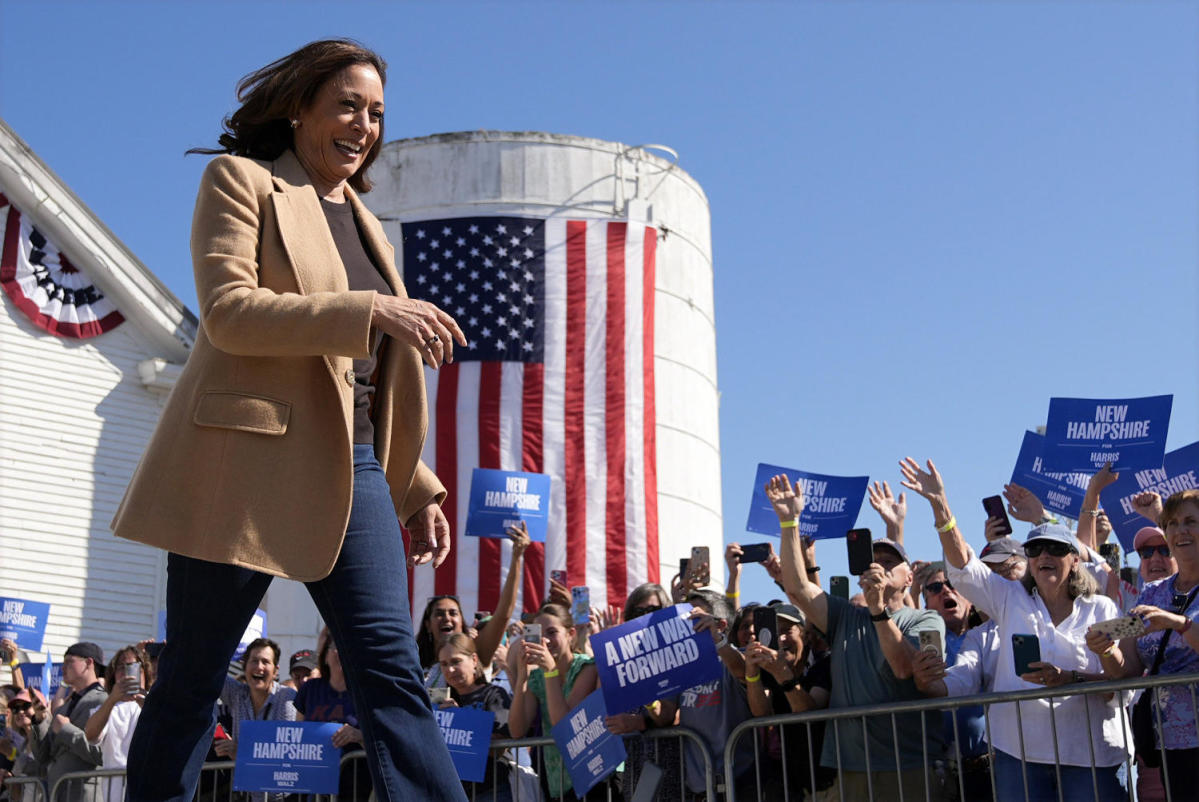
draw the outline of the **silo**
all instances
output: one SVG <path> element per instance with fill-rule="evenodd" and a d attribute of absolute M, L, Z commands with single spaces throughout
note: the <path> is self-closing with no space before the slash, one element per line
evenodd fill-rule
<path fill-rule="evenodd" d="M 615 537 L 625 537 L 631 565 L 641 559 L 641 573 L 668 581 L 695 544 L 710 547 L 714 581 L 720 582 L 722 541 L 715 333 L 709 207 L 700 185 L 676 165 L 673 150 L 658 146 L 631 146 L 594 139 L 537 132 L 474 131 L 408 139 L 387 143 L 370 173 L 376 187 L 363 199 L 382 221 L 397 251 L 409 253 L 404 278 L 412 295 L 427 297 L 427 286 L 416 285 L 417 259 L 440 258 L 441 246 L 413 251 L 414 236 L 429 244 L 452 226 L 423 224 L 460 218 L 524 218 L 543 221 L 628 221 L 628 231 L 643 231 L 653 255 L 652 395 L 617 422 L 649 443 L 656 440 L 657 572 L 646 564 L 643 524 L 653 520 L 639 489 L 652 478 L 636 476 L 637 467 L 624 470 L 639 490 L 628 494 L 629 525 Z M 418 569 L 413 578 L 414 615 L 433 592 L 458 591 L 467 616 L 489 598 L 485 588 L 474 589 L 474 570 L 490 554 L 507 565 L 507 543 L 479 544 L 475 538 L 456 538 L 457 555 L 433 578 L 429 569 Z M 550 537 L 544 552 L 544 571 L 571 567 L 570 584 L 590 584 L 593 604 L 616 600 L 631 587 L 600 563 L 622 547 L 590 533 L 585 557 L 572 553 L 574 529 L 565 539 Z M 457 502 L 450 519 L 460 529 L 465 520 L 473 441 L 441 461 L 436 472 L 453 483 Z M 432 426 L 445 425 L 446 416 L 471 417 L 485 413 L 446 403 L 443 377 L 427 372 Z M 583 475 L 588 485 L 586 512 L 589 529 L 612 503 L 602 490 L 612 475 L 597 473 L 590 462 Z M 556 332 L 546 327 L 546 373 L 553 371 L 554 351 L 566 370 L 584 370 L 555 344 Z M 570 482 L 555 482 L 551 515 L 562 516 L 570 501 Z M 587 356 L 588 386 L 618 381 Z M 542 595 L 545 578 L 534 573 L 523 584 L 523 596 Z M 636 342 L 628 340 L 626 370 L 645 366 Z M 438 461 L 438 445 L 431 436 L 426 444 L 426 461 Z M 638 432 L 640 414 L 653 415 L 652 432 Z M 641 258 L 643 243 L 639 240 L 625 247 L 630 259 Z M 519 393 L 504 380 L 497 380 L 496 393 Z M 498 422 L 501 433 L 522 426 L 520 420 Z M 465 363 L 453 389 L 470 381 Z M 555 433 L 546 431 L 544 449 L 553 450 Z M 500 580 L 480 576 L 480 586 Z M 547 244 L 546 262 L 556 258 Z M 497 466 L 521 470 L 521 463 Z"/>

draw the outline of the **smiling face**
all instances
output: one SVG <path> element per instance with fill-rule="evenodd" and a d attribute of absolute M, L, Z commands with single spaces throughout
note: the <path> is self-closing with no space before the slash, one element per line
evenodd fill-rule
<path fill-rule="evenodd" d="M 354 64 L 338 72 L 321 86 L 311 104 L 296 114 L 299 124 L 294 133 L 294 150 L 321 197 L 340 200 L 345 183 L 361 168 L 365 157 L 380 136 L 383 116 L 383 83 L 373 66 Z"/>
<path fill-rule="evenodd" d="M 1177 572 L 1177 564 L 1172 554 L 1168 552 L 1164 555 L 1161 550 L 1167 547 L 1166 539 L 1161 536 L 1154 536 L 1146 539 L 1138 550 L 1141 554 L 1139 574 L 1145 583 L 1156 581 L 1167 577 Z"/>
<path fill-rule="evenodd" d="M 804 632 L 802 627 L 798 624 L 782 618 L 777 618 L 777 628 L 778 646 L 781 653 L 792 665 L 798 665 L 804 654 Z"/>
<path fill-rule="evenodd" d="M 426 626 L 432 635 L 434 644 L 446 635 L 463 632 L 463 620 L 460 606 L 457 601 L 451 598 L 444 598 L 436 601 L 430 611 Z"/>
<path fill-rule="evenodd" d="M 542 626 L 542 637 L 543 643 L 555 660 L 571 656 L 571 643 L 575 634 L 574 628 L 565 626 L 563 622 L 553 615 L 542 614 L 536 617 L 535 621 Z"/>
<path fill-rule="evenodd" d="M 247 686 L 253 691 L 267 693 L 277 677 L 278 669 L 275 659 L 274 651 L 268 645 L 253 649 L 246 657 L 244 672 Z"/>
<path fill-rule="evenodd" d="M 1070 550 L 1061 556 L 1054 556 L 1053 551 L 1062 551 L 1063 544 L 1057 541 L 1034 541 L 1036 545 L 1029 549 L 1030 544 L 1026 544 L 1026 551 L 1034 551 L 1041 547 L 1040 553 L 1033 557 L 1030 552 L 1028 559 L 1028 570 L 1042 596 L 1051 596 L 1067 586 L 1069 582 L 1071 572 L 1079 562 L 1079 556 Z"/>
<path fill-rule="evenodd" d="M 1192 500 L 1187 500 L 1179 504 L 1161 522 L 1172 557 L 1176 560 L 1180 570 L 1187 568 L 1193 570 L 1199 566 L 1199 504 Z"/>

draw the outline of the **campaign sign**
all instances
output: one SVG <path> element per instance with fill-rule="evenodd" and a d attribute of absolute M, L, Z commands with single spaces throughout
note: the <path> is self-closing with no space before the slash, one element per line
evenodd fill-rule
<path fill-rule="evenodd" d="M 244 720 L 240 722 L 240 732 L 234 769 L 233 788 L 238 791 L 334 794 L 338 793 L 341 750 L 333 746 L 332 737 L 343 724 L 334 722 L 291 722 Z"/>
<path fill-rule="evenodd" d="M 1096 473 L 1111 461 L 1113 471 L 1162 468 L 1172 403 L 1172 394 L 1134 399 L 1097 399 L 1051 398 L 1048 414 L 1042 459 L 1045 471 L 1070 473 L 1077 472 Z"/>
<path fill-rule="evenodd" d="M 50 604 L 9 597 L 0 597 L 0 638 L 12 639 L 23 650 L 34 652 L 41 651 L 50 608 Z"/>
<path fill-rule="evenodd" d="M 551 477 L 545 474 L 475 468 L 472 473 L 472 479 L 465 534 L 471 536 L 498 538 L 506 537 L 508 527 L 525 521 L 531 541 L 544 542 L 546 538 Z"/>
<path fill-rule="evenodd" d="M 257 609 L 243 634 L 238 647 L 234 655 L 234 659 L 240 659 L 243 655 L 248 645 L 254 640 L 267 636 L 267 615 L 265 611 Z"/>
<path fill-rule="evenodd" d="M 690 604 L 678 604 L 605 630 L 590 637 L 601 686 L 608 711 L 625 711 L 678 693 L 683 689 L 721 676 L 721 664 L 709 632 L 696 632 L 688 617 L 692 608 Z"/>
<path fill-rule="evenodd" d="M 47 664 L 44 660 L 37 663 L 27 662 L 19 663 L 26 686 L 39 690 L 49 699 L 53 698 L 62 682 L 62 663 L 49 662 L 50 670 L 46 671 Z"/>
<path fill-rule="evenodd" d="M 460 780 L 479 782 L 484 781 L 495 716 L 494 712 L 472 707 L 461 708 L 452 707 L 436 709 L 434 713 Z"/>
<path fill-rule="evenodd" d="M 596 690 L 587 697 L 552 729 L 552 734 L 570 777 L 575 795 L 581 798 L 597 783 L 617 769 L 628 757 L 621 737 L 610 733 L 605 725 L 606 710 L 602 690 Z"/>
<path fill-rule="evenodd" d="M 765 493 L 764 487 L 774 475 L 783 474 L 788 476 L 793 484 L 799 484 L 803 489 L 804 508 L 800 518 L 799 534 L 819 539 L 844 537 L 847 531 L 854 528 L 866 491 L 869 477 L 842 477 L 812 473 L 760 463 L 757 470 L 746 529 L 755 533 L 778 536 L 780 532 L 778 519 Z"/>
<path fill-rule="evenodd" d="M 1035 432 L 1026 431 L 1010 482 L 1023 486 L 1034 494 L 1046 508 L 1076 520 L 1080 516 L 1082 502 L 1090 479 L 1090 473 L 1051 473 L 1044 470 L 1041 456 L 1044 438 Z"/>
<path fill-rule="evenodd" d="M 1199 487 L 1199 441 L 1166 454 L 1164 458 L 1164 466 L 1160 468 L 1121 472 L 1118 479 L 1100 493 L 1101 505 L 1125 551 L 1131 551 L 1135 534 L 1141 527 L 1154 526 L 1153 522 L 1141 516 L 1133 507 L 1132 500 L 1139 492 L 1156 491 L 1164 500 L 1172 494 L 1180 491 Z"/>

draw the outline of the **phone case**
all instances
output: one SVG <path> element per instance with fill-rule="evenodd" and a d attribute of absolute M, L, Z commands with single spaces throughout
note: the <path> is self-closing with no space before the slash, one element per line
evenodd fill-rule
<path fill-rule="evenodd" d="M 551 579 L 563 585 L 567 585 L 567 572 L 564 570 L 555 569 L 550 572 Z"/>
<path fill-rule="evenodd" d="M 524 625 L 523 634 L 523 639 L 528 642 L 535 643 L 540 643 L 542 639 L 541 624 L 530 623 Z"/>
<path fill-rule="evenodd" d="M 844 576 L 833 576 L 830 580 L 830 594 L 835 597 L 848 600 L 849 596 L 849 584 L 848 577 Z"/>
<path fill-rule="evenodd" d="M 1013 531 L 1004 503 L 1001 497 L 997 495 L 984 498 L 982 501 L 983 506 L 988 518 L 994 517 L 999 518 L 1004 522 L 1004 528 L 1001 532 L 1002 535 L 1010 535 Z"/>
<path fill-rule="evenodd" d="M 847 532 L 847 546 L 849 569 L 850 575 L 859 576 L 865 572 L 873 561 L 873 547 L 870 529 L 852 529 Z"/>
<path fill-rule="evenodd" d="M 431 702 L 435 707 L 447 701 L 450 697 L 450 689 L 447 687 L 433 687 L 428 689 Z"/>
<path fill-rule="evenodd" d="M 1094 623 L 1091 628 L 1104 633 L 1114 641 L 1132 637 L 1139 637 L 1146 633 L 1146 626 L 1143 620 L 1138 616 L 1129 615 Z"/>
<path fill-rule="evenodd" d="M 1031 672 L 1030 664 L 1041 660 L 1039 645 L 1039 641 L 1035 635 L 1029 634 L 1013 634 L 1012 638 L 1015 669 L 1017 676 Z"/>
<path fill-rule="evenodd" d="M 695 565 L 695 569 L 694 579 L 701 585 L 707 585 L 710 581 L 710 569 L 709 552 L 708 547 L 692 547 L 691 562 Z"/>
<path fill-rule="evenodd" d="M 754 609 L 753 616 L 755 635 L 759 643 L 772 649 L 776 648 L 777 620 L 776 611 L 768 607 L 759 607 Z"/>
<path fill-rule="evenodd" d="M 742 554 L 738 560 L 742 563 L 758 563 L 763 562 L 769 558 L 771 551 L 770 543 L 755 543 L 742 546 Z"/>
<path fill-rule="evenodd" d="M 940 657 L 943 657 L 943 651 L 940 633 L 936 631 L 921 631 L 919 634 L 919 640 L 921 651 L 930 651 L 936 654 Z"/>
<path fill-rule="evenodd" d="M 577 626 L 586 625 L 590 620 L 590 599 L 589 588 L 586 586 L 577 586 L 571 588 L 572 601 L 572 617 L 573 623 Z"/>

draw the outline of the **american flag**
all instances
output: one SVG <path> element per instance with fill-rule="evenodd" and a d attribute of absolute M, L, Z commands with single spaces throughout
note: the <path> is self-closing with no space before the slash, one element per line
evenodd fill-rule
<path fill-rule="evenodd" d="M 653 344 L 656 232 L 653 227 L 623 221 L 477 217 L 403 223 L 404 281 L 410 296 L 431 301 L 457 318 L 470 344 L 455 349 L 455 363 L 426 373 L 430 423 L 422 456 L 449 490 L 444 509 L 453 533 L 453 551 L 442 568 L 409 571 L 413 616 L 419 615 L 430 595 L 456 594 L 465 613 L 495 609 L 510 559 L 509 541 L 463 536 L 473 467 L 548 473 L 553 478 L 547 543 L 529 546 L 517 610 L 534 610 L 546 595 L 548 570 L 567 570 L 569 585 L 588 585 L 593 604 L 623 604 L 629 591 L 645 581 L 659 581 Z"/>

